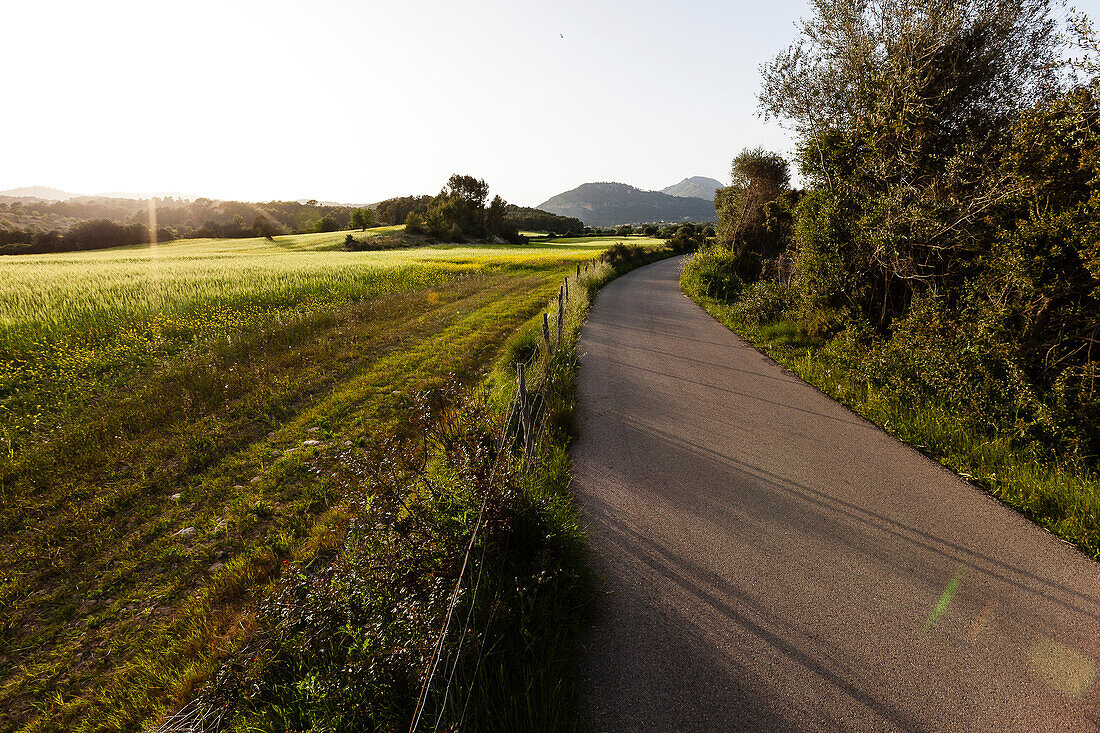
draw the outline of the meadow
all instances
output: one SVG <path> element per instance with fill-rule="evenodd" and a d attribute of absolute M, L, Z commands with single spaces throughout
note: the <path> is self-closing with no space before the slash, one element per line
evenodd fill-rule
<path fill-rule="evenodd" d="M 366 450 L 407 430 L 410 401 L 417 392 L 455 380 L 471 385 L 482 378 L 507 338 L 540 311 L 575 265 L 597 256 L 617 239 L 560 240 L 519 246 L 441 245 L 375 252 L 343 252 L 341 233 L 244 240 L 197 240 L 93 252 L 12 256 L 0 260 L 0 730 L 133 730 L 149 724 L 184 700 L 250 632 L 256 598 L 287 563 L 305 563 L 338 547 L 345 518 L 332 508 L 346 474 L 340 467 L 342 450 Z"/>

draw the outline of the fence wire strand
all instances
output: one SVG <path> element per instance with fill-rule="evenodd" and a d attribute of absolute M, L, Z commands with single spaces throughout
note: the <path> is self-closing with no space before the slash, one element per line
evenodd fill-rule
<path fill-rule="evenodd" d="M 518 412 L 524 411 L 529 394 L 520 394 L 517 384 L 497 446 L 497 455 L 456 583 L 440 635 L 433 647 L 433 655 L 427 669 L 409 731 L 415 733 L 419 727 L 455 610 L 461 594 L 462 584 L 503 457 L 512 455 L 507 445 L 513 418 L 523 422 Z M 544 406 L 538 424 L 528 436 L 529 425 L 524 425 L 524 464 L 530 467 L 548 431 L 546 421 L 547 389 L 550 364 L 555 345 L 546 343 L 545 338 L 526 361 L 517 363 L 517 373 L 521 367 L 524 371 L 542 357 L 544 367 L 525 391 L 542 397 Z M 453 661 L 444 667 L 450 667 L 440 703 L 440 708 L 432 730 L 439 731 L 445 714 L 452 684 L 461 658 L 462 648 L 474 615 L 478 592 L 483 574 L 486 549 L 483 545 L 476 582 L 468 595 L 470 604 L 463 630 L 455 649 Z M 461 730 L 473 692 L 472 684 L 467 693 L 456 730 Z M 568 317 L 568 296 L 563 295 L 563 303 L 559 311 L 562 322 Z M 484 651 L 484 643 L 480 644 L 474 675 L 479 670 Z M 483 640 L 492 620 L 491 612 L 487 619 Z M 574 278 L 574 292 L 580 287 L 579 278 Z M 564 333 L 559 325 L 559 333 Z"/>

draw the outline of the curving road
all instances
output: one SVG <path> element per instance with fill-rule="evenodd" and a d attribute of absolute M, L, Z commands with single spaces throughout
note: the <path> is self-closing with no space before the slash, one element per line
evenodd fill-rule
<path fill-rule="evenodd" d="M 583 669 L 586 715 L 592 731 L 863 731 L 1100 731 L 1100 565 L 835 403 L 755 351 L 682 295 L 677 284 L 679 260 L 668 260 L 633 272 L 603 288 L 582 333 L 577 442 L 573 450 L 575 486 L 591 535 L 596 567 L 605 579 L 601 610 L 588 635 Z"/>

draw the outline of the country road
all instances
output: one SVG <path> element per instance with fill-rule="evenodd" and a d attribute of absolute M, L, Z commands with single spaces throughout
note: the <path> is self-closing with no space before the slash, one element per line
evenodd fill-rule
<path fill-rule="evenodd" d="M 603 288 L 582 333 L 574 483 L 591 536 L 595 566 L 604 579 L 599 613 L 587 635 L 583 671 L 586 719 L 592 731 L 878 731 L 1100 731 L 1100 565 L 811 388 L 747 345 L 686 298 L 678 289 L 679 258 L 651 264 Z"/>

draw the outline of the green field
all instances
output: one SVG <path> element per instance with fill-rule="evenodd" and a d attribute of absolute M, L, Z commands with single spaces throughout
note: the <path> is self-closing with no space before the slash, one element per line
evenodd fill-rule
<path fill-rule="evenodd" d="M 609 246 L 615 238 L 565 240 L 521 246 L 432 246 L 377 252 L 342 252 L 344 232 L 263 239 L 186 241 L 151 247 L 0 258 L 0 730 L 112 730 L 141 728 L 182 702 L 222 657 L 248 636 L 255 598 L 285 564 L 329 552 L 338 544 L 343 517 L 331 507 L 341 488 L 340 449 L 369 447 L 406 429 L 410 394 L 457 378 L 470 384 L 480 378 L 509 334 L 543 308 L 565 275 Z"/>

